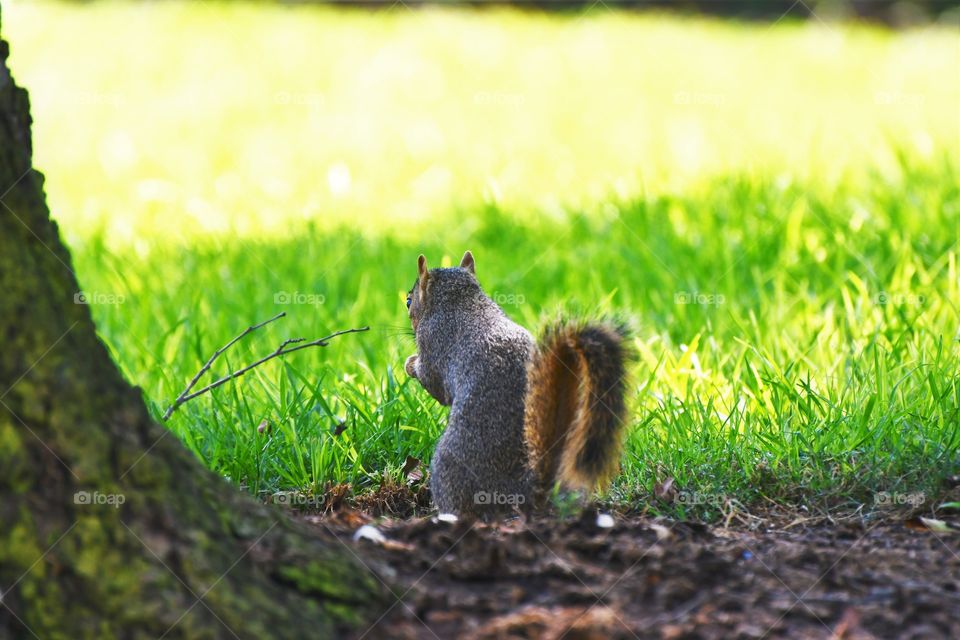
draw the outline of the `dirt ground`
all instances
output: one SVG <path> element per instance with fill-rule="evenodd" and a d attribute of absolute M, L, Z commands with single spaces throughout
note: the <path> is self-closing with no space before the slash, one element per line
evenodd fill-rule
<path fill-rule="evenodd" d="M 439 521 L 435 518 L 374 521 L 358 512 L 344 509 L 332 515 L 305 517 L 308 521 L 333 533 L 384 580 L 402 586 L 395 605 L 356 638 L 549 638 L 618 640 L 622 638 L 707 639 L 762 638 L 899 638 L 908 639 L 960 638 L 960 532 L 932 531 L 918 520 L 870 522 L 863 518 L 809 520 L 779 518 L 710 526 L 643 517 L 618 517 L 610 528 L 599 527 L 595 512 L 566 522 L 552 517 L 495 524 Z M 365 521 L 386 537 L 378 542 L 353 537 Z"/>

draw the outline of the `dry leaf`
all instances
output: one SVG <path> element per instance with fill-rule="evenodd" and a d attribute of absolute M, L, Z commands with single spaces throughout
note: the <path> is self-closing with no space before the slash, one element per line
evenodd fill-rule
<path fill-rule="evenodd" d="M 402 468 L 401 472 L 408 481 L 408 483 L 412 484 L 422 479 L 423 475 L 419 468 L 421 461 L 417 458 L 408 455 Z"/>
<path fill-rule="evenodd" d="M 931 531 L 937 533 L 948 533 L 946 534 L 960 533 L 960 529 L 944 521 L 930 518 L 918 517 L 905 521 L 905 526 L 916 531 Z"/>
<path fill-rule="evenodd" d="M 657 540 L 660 541 L 667 540 L 673 536 L 672 530 L 667 527 L 656 523 L 652 523 L 648 526 L 655 532 L 657 536 Z"/>
<path fill-rule="evenodd" d="M 676 499 L 677 492 L 674 486 L 674 478 L 669 477 L 662 482 L 655 485 L 654 488 L 654 494 L 656 498 L 668 502 L 672 502 Z"/>
<path fill-rule="evenodd" d="M 829 640 L 844 640 L 854 637 L 860 625 L 860 616 L 858 611 L 852 607 L 846 608 L 832 634 Z"/>
<path fill-rule="evenodd" d="M 930 518 L 920 517 L 919 520 L 928 528 L 932 531 L 939 533 L 958 533 L 959 531 L 948 523 L 944 521 Z"/>

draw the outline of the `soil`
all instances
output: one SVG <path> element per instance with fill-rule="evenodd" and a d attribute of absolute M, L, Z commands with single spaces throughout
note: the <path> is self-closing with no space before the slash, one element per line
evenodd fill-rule
<path fill-rule="evenodd" d="M 356 638 L 549 638 L 617 640 L 623 638 L 693 639 L 774 638 L 960 638 L 960 532 L 933 531 L 918 520 L 871 523 L 861 518 L 810 520 L 777 518 L 711 526 L 646 517 L 616 517 L 611 528 L 599 527 L 595 511 L 577 519 L 539 518 L 490 524 L 463 521 L 446 522 L 430 517 L 376 521 L 359 511 L 345 509 L 323 516 L 306 516 L 306 520 L 333 533 L 386 582 L 401 586 L 396 603 L 374 625 L 357 633 Z M 385 541 L 353 540 L 364 522 L 384 535 Z"/>

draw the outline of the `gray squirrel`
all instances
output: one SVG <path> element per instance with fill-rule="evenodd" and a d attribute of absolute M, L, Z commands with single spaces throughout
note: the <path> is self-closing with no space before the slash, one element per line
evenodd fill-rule
<path fill-rule="evenodd" d="M 512 321 L 480 287 L 472 252 L 466 251 L 458 267 L 428 269 L 425 256 L 418 257 L 418 277 L 406 300 L 418 351 L 406 359 L 405 368 L 440 404 L 451 407 L 448 424 L 438 443 L 431 462 L 430 489 L 439 512 L 486 518 L 517 510 L 526 511 L 541 506 L 556 483 L 566 490 L 589 491 L 606 485 L 618 473 L 625 412 L 626 365 L 631 356 L 625 326 L 606 322 L 558 322 L 547 327 L 537 343 L 526 329 Z"/>

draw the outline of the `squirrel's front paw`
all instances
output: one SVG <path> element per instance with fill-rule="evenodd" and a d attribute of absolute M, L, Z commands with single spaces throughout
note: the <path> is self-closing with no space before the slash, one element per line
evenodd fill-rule
<path fill-rule="evenodd" d="M 406 359 L 404 368 L 407 375 L 413 378 L 416 378 L 416 365 L 418 357 L 417 354 L 413 354 Z"/>

